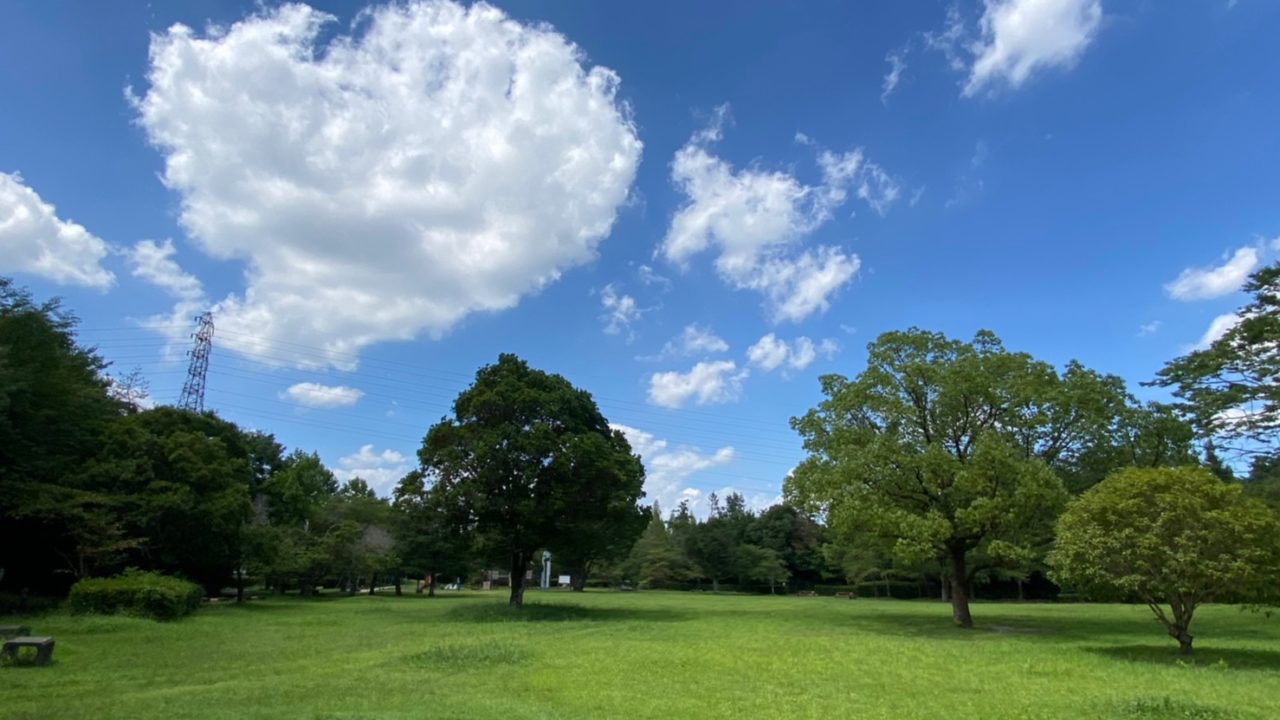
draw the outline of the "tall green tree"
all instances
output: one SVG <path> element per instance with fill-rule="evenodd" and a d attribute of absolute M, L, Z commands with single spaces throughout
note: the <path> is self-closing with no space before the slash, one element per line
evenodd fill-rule
<path fill-rule="evenodd" d="M 453 404 L 453 417 L 441 420 L 428 431 L 418 455 L 422 471 L 432 476 L 451 515 L 473 529 L 478 554 L 492 560 L 504 559 L 511 571 L 510 605 L 523 605 L 525 574 L 535 551 L 559 544 L 586 525 L 606 521 L 624 497 L 634 506 L 642 496 L 644 469 L 621 432 L 612 428 L 588 393 L 574 387 L 562 377 L 535 370 L 514 355 L 503 354 L 496 363 L 480 369 L 472 386 L 460 394 Z"/>
<path fill-rule="evenodd" d="M 1056 582 L 1082 589 L 1100 599 L 1137 600 L 1146 604 L 1186 655 L 1192 652 L 1191 622 L 1198 607 L 1207 601 L 1254 602 L 1277 599 L 1276 579 L 1280 576 L 1280 519 L 1261 502 L 1244 496 L 1239 485 L 1223 482 L 1204 467 L 1120 470 L 1072 502 L 1057 523 L 1057 544 L 1048 559 Z"/>
<path fill-rule="evenodd" d="M 833 374 L 820 378 L 826 400 L 805 415 L 792 420 L 810 455 L 786 482 L 784 492 L 794 503 L 826 513 L 831 525 L 858 528 L 889 540 L 897 557 L 909 562 L 938 559 L 946 564 L 950 578 L 953 619 L 961 627 L 972 627 L 968 590 L 975 575 L 997 564 L 1019 565 L 1029 561 L 1067 498 L 1063 483 L 1051 468 L 1083 453 L 1123 402 L 1114 383 L 1073 364 L 1062 374 L 1025 354 L 1007 352 L 992 333 L 981 332 L 969 343 L 914 329 L 884 334 L 870 344 L 866 370 L 852 380 Z M 975 552 L 985 558 L 982 564 L 969 562 Z"/>
<path fill-rule="evenodd" d="M 1167 363 L 1152 384 L 1172 389 L 1178 408 L 1191 422 L 1201 438 L 1214 438 L 1219 451 L 1228 452 L 1228 457 L 1279 454 L 1280 424 L 1280 262 L 1254 272 L 1243 288 L 1254 297 L 1236 313 L 1239 321 L 1206 348 L 1196 350 Z"/>
<path fill-rule="evenodd" d="M 75 338 L 76 318 L 56 300 L 39 303 L 25 290 L 0 276 L 0 568 L 5 568 L 3 583 L 8 586 L 55 590 L 60 570 L 86 574 L 99 565 L 108 566 L 130 547 L 109 495 L 85 490 L 71 482 L 87 459 L 97 452 L 107 426 L 125 411 L 125 406 L 110 396 L 106 365 L 93 348 L 80 345 Z"/>

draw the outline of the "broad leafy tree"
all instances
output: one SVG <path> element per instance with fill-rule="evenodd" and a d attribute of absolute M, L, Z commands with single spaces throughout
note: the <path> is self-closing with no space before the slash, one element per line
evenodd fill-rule
<path fill-rule="evenodd" d="M 1057 582 L 1083 590 L 1101 599 L 1136 600 L 1147 604 L 1185 655 L 1193 652 L 1190 628 L 1197 607 L 1209 601 L 1262 601 L 1276 598 L 1280 566 L 1280 520 L 1264 503 L 1245 497 L 1240 486 L 1223 482 L 1203 467 L 1120 470 L 1072 502 L 1058 522 L 1056 546 L 1048 558 Z"/>
<path fill-rule="evenodd" d="M 83 468 L 77 481 L 80 486 L 114 498 L 129 536 L 140 539 L 141 545 L 129 558 L 139 566 L 184 575 L 215 592 L 232 579 L 241 557 L 242 529 L 251 518 L 250 489 L 254 477 L 249 452 L 240 429 L 210 413 L 199 414 L 162 406 L 117 419 L 105 433 L 102 448 Z"/>
<path fill-rule="evenodd" d="M 950 577 L 953 618 L 961 627 L 972 627 L 968 591 L 975 574 L 997 565 L 1024 566 L 1034 556 L 1066 499 L 1063 483 L 1052 468 L 1072 463 L 1101 435 L 1125 400 L 1115 381 L 1073 364 L 1062 374 L 1026 355 L 1006 351 L 992 333 L 981 332 L 969 343 L 914 329 L 884 334 L 870 345 L 866 370 L 852 380 L 833 374 L 820 378 L 826 400 L 806 415 L 792 420 L 810 455 L 784 485 L 787 496 L 804 507 L 825 512 L 831 524 L 869 532 L 891 541 L 894 555 L 908 562 L 936 559 L 944 563 Z M 970 563 L 972 555 L 981 555 L 983 563 Z"/>
<path fill-rule="evenodd" d="M 130 546 L 110 495 L 83 490 L 72 482 L 86 460 L 97 451 L 107 426 L 124 412 L 125 406 L 110 396 L 106 365 L 93 349 L 78 344 L 75 337 L 76 318 L 56 300 L 40 303 L 8 279 L 0 276 L 0 568 L 5 568 L 4 583 L 15 588 L 53 589 L 60 569 L 68 577 L 83 575 L 114 563 Z"/>
<path fill-rule="evenodd" d="M 574 387 L 562 377 L 533 369 L 514 355 L 503 354 L 495 364 L 479 369 L 474 384 L 455 399 L 452 416 L 431 427 L 418 454 L 422 471 L 432 478 L 450 515 L 472 529 L 480 556 L 507 564 L 511 573 L 510 605 L 519 607 L 523 602 L 525 575 L 535 551 L 564 544 L 577 531 L 612 518 L 614 509 L 628 502 L 633 506 L 642 496 L 644 469 L 620 431 L 612 429 L 588 393 Z"/>

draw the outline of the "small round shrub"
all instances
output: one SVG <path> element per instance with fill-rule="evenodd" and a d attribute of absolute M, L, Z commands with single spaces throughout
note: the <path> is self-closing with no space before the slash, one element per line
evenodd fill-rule
<path fill-rule="evenodd" d="M 125 614 L 161 620 L 173 620 L 189 614 L 198 608 L 204 595 L 201 587 L 188 581 L 154 572 L 145 572 L 132 569 L 114 577 L 83 579 L 72 587 L 69 598 L 69 606 L 74 613 Z"/>

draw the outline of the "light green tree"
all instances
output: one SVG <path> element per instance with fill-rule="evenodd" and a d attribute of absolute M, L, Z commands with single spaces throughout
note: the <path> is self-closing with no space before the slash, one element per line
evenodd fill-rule
<path fill-rule="evenodd" d="M 1261 502 L 1245 496 L 1240 486 L 1221 481 L 1203 467 L 1120 470 L 1072 502 L 1057 523 L 1057 544 L 1048 559 L 1055 582 L 1082 590 L 1101 599 L 1135 599 L 1145 603 L 1186 655 L 1192 652 L 1191 622 L 1198 606 L 1209 601 L 1259 602 L 1275 598 L 1280 570 L 1280 519 Z"/>

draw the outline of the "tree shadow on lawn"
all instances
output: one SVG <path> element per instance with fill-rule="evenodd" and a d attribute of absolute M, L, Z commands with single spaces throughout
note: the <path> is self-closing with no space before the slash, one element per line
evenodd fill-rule
<path fill-rule="evenodd" d="M 1148 663 L 1167 666 L 1184 666 L 1208 669 L 1254 670 L 1269 671 L 1280 670 L 1280 651 L 1245 648 L 1231 648 L 1205 647 L 1196 649 L 1190 658 L 1178 654 L 1176 644 L 1171 641 L 1164 645 L 1126 645 L 1090 647 L 1088 651 L 1116 660 Z"/>
<path fill-rule="evenodd" d="M 661 608 L 588 607 L 570 604 L 545 604 L 527 603 L 521 608 L 513 608 L 504 603 L 496 602 L 485 602 L 454 606 L 444 614 L 450 621 L 483 623 L 510 622 L 668 622 L 687 620 L 690 616 L 683 611 Z"/>

